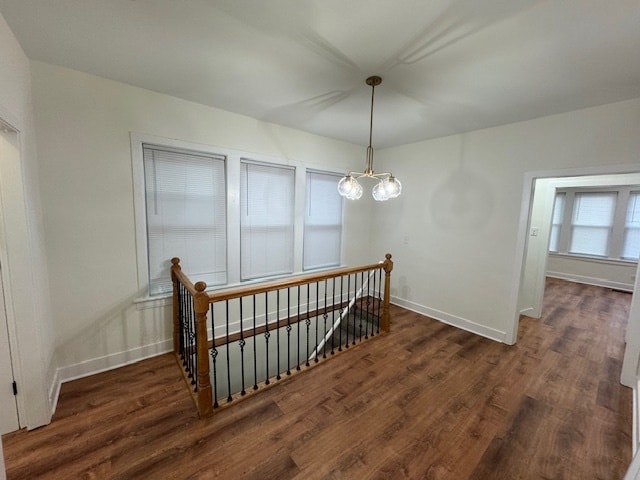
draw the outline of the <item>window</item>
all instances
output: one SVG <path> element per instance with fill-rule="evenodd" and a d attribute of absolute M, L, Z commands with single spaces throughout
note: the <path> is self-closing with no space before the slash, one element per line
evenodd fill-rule
<path fill-rule="evenodd" d="M 622 253 L 622 258 L 632 260 L 638 260 L 640 256 L 640 192 L 631 192 L 629 198 L 626 215 L 625 226 L 624 241 Z"/>
<path fill-rule="evenodd" d="M 294 272 L 294 192 L 295 172 L 294 168 L 260 163 L 242 159 L 240 174 L 240 235 L 241 279 L 246 280 Z"/>
<path fill-rule="evenodd" d="M 244 152 L 143 134 L 131 133 L 136 233 L 138 283 L 148 298 L 140 299 L 140 303 L 149 301 L 149 305 L 164 304 L 172 289 L 170 274 L 170 258 L 179 257 L 183 271 L 192 279 L 206 282 L 208 287 L 218 288 L 271 277 L 338 265 L 341 261 L 343 199 L 336 193 L 339 175 L 298 166 L 291 166 L 247 159 Z"/>
<path fill-rule="evenodd" d="M 614 217 L 617 194 L 613 192 L 596 192 L 592 193 L 576 193 L 573 206 L 571 239 L 569 253 L 582 254 L 605 257 L 609 256 L 609 246 Z"/>
<path fill-rule="evenodd" d="M 551 226 L 549 249 L 550 253 L 564 254 L 621 261 L 638 261 L 640 254 L 640 189 L 638 185 L 621 185 L 606 187 L 572 187 L 559 189 L 556 194 Z"/>
<path fill-rule="evenodd" d="M 560 230 L 563 222 L 566 194 L 563 192 L 557 194 L 555 198 L 549 244 L 549 250 L 553 252 L 557 252 L 559 247 Z"/>
<path fill-rule="evenodd" d="M 341 176 L 329 173 L 312 171 L 307 171 L 306 186 L 306 200 L 304 221 L 303 266 L 304 270 L 334 266 L 340 265 L 341 260 L 342 214 L 343 203 L 336 186 Z"/>
<path fill-rule="evenodd" d="M 144 179 L 145 183 L 149 295 L 156 295 L 171 292 L 170 261 L 171 257 L 179 257 L 183 268 L 191 275 L 212 285 L 224 284 L 227 280 L 226 261 L 226 214 L 225 161 L 224 157 L 188 152 L 143 144 Z"/>

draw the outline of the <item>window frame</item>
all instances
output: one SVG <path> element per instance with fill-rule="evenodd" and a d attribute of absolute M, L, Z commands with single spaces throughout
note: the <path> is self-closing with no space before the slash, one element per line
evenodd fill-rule
<path fill-rule="evenodd" d="M 629 208 L 632 198 L 632 196 L 638 199 L 637 201 L 640 201 L 640 189 L 634 189 L 632 188 L 629 192 L 629 197 L 627 201 L 627 207 L 624 222 L 622 238 L 621 254 L 620 259 L 628 261 L 637 261 L 639 260 L 628 257 L 624 257 L 625 248 L 627 239 L 627 235 L 631 230 L 640 231 L 640 227 L 630 227 L 627 222 L 628 218 Z"/>
<path fill-rule="evenodd" d="M 157 153 L 161 155 L 169 155 L 176 154 L 190 157 L 189 162 L 193 159 L 206 159 L 211 162 L 211 168 L 221 174 L 220 183 L 216 187 L 222 186 L 222 190 L 217 192 L 213 188 L 210 200 L 215 204 L 215 208 L 219 208 L 224 214 L 223 222 L 218 222 L 212 225 L 215 229 L 221 228 L 210 240 L 224 241 L 223 251 L 224 249 L 223 261 L 214 263 L 216 270 L 208 274 L 211 276 L 216 276 L 224 277 L 224 281 L 213 279 L 207 279 L 205 274 L 202 279 L 212 286 L 222 286 L 228 284 L 228 275 L 227 248 L 228 244 L 226 231 L 228 227 L 226 197 L 226 188 L 227 184 L 226 173 L 227 159 L 223 156 L 200 151 L 172 148 L 154 144 L 142 143 L 143 155 L 143 163 L 145 163 L 145 151 L 150 153 L 153 157 Z M 145 177 L 145 219 L 147 250 L 147 264 L 148 272 L 147 283 L 149 287 L 149 296 L 153 298 L 166 295 L 171 292 L 170 278 L 167 283 L 170 290 L 156 293 L 151 293 L 153 283 L 164 276 L 153 279 L 151 273 L 151 265 L 152 261 L 150 249 L 153 243 L 158 243 L 152 241 L 151 231 L 153 227 L 153 222 L 149 216 L 149 205 L 147 204 L 150 191 L 147 182 L 148 175 L 146 169 L 146 165 L 143 166 Z M 154 191 L 154 199 L 162 198 L 162 190 Z M 171 239 L 171 234 L 167 237 L 164 233 L 160 236 L 165 243 L 167 239 Z M 216 251 L 217 246 L 212 253 L 214 258 L 223 252 Z M 169 258 L 160 259 L 156 257 L 155 260 L 169 263 Z M 183 186 L 186 190 L 189 182 L 185 182 Z M 162 227 L 163 233 L 167 227 L 166 223 Z M 170 177 L 164 176 L 159 178 L 165 180 Z M 157 200 L 161 204 L 167 205 L 167 203 Z M 176 165 L 174 157 L 171 164 Z M 184 259 L 183 262 L 188 264 L 188 259 Z M 166 218 L 161 213 L 159 218 Z M 217 211 L 214 209 L 208 211 L 211 212 Z M 175 231 L 174 226 L 169 227 Z M 162 163 L 162 158 L 157 159 Z M 182 162 L 179 162 L 182 170 Z M 183 228 L 178 231 L 184 232 Z M 169 267 L 167 267 L 167 274 L 169 271 Z"/>
<path fill-rule="evenodd" d="M 554 195 L 554 202 L 559 194 L 565 194 L 565 202 L 563 216 L 563 221 L 560 228 L 557 251 L 551 251 L 548 244 L 547 249 L 548 255 L 560 256 L 612 263 L 623 264 L 638 263 L 638 260 L 621 258 L 623 249 L 626 214 L 630 193 L 640 191 L 640 185 L 614 185 L 612 186 L 586 187 L 567 187 L 557 188 Z M 617 197 L 613 218 L 613 224 L 610 239 L 608 256 L 600 256 L 569 252 L 571 241 L 573 212 L 576 194 L 585 193 L 605 193 L 603 192 L 616 193 Z"/>
<path fill-rule="evenodd" d="M 307 170 L 343 176 L 343 172 L 298 162 L 294 160 L 253 153 L 137 132 L 130 132 L 130 142 L 132 167 L 137 276 L 138 291 L 137 298 L 134 302 L 139 309 L 170 305 L 171 301 L 171 294 L 150 296 L 148 282 L 149 276 L 143 145 L 155 145 L 165 148 L 225 157 L 226 176 L 227 258 L 227 284 L 207 287 L 209 291 L 259 283 L 286 276 L 325 270 L 321 268 L 304 271 L 302 267 L 303 258 L 304 214 L 306 198 L 306 174 Z M 240 245 L 240 166 L 243 159 L 254 160 L 260 163 L 295 168 L 294 188 L 294 269 L 292 274 L 279 275 L 242 281 L 240 277 L 240 248 L 229 248 L 229 245 Z M 342 229 L 340 265 L 343 265 L 345 225 L 344 218 L 345 203 L 343 201 Z"/>
<path fill-rule="evenodd" d="M 307 169 L 305 173 L 305 201 L 304 206 L 305 212 L 303 218 L 303 245 L 302 268 L 303 272 L 308 272 L 320 270 L 324 270 L 338 267 L 342 263 L 344 234 L 344 211 L 345 207 L 344 197 L 340 196 L 337 190 L 337 185 L 339 181 L 343 176 L 342 174 L 313 169 Z M 340 202 L 340 240 L 337 254 L 339 258 L 337 263 L 329 263 L 313 267 L 305 267 L 305 252 L 306 250 L 304 242 L 307 232 L 307 228 L 314 226 L 306 221 L 309 217 L 308 213 L 310 206 L 310 198 L 312 193 L 308 188 L 311 176 L 314 175 L 324 175 L 335 178 L 336 188 L 335 190 L 337 198 Z"/>
<path fill-rule="evenodd" d="M 293 173 L 291 187 L 293 190 L 291 199 L 292 203 L 290 207 L 291 211 L 291 241 L 294 246 L 296 240 L 295 236 L 296 214 L 295 216 L 296 188 L 296 167 L 287 165 L 263 162 L 255 160 L 251 158 L 241 158 L 240 163 L 241 179 L 239 188 L 242 194 L 243 187 L 242 176 L 242 171 L 245 167 L 249 176 L 249 170 L 253 167 L 285 171 Z M 293 274 L 295 270 L 295 257 L 292 259 L 291 270 L 266 275 L 258 276 L 253 275 L 248 271 L 243 270 L 250 269 L 249 265 L 244 266 L 243 259 L 243 250 L 244 246 L 243 239 L 243 219 L 247 217 L 241 210 L 240 215 L 240 278 L 242 283 L 253 281 L 259 281 L 270 278 L 275 278 L 287 276 Z M 277 229 L 277 226 L 265 226 L 266 229 Z M 240 197 L 240 204 L 242 208 L 244 199 Z M 279 227 L 289 230 L 289 225 L 283 227 Z M 248 204 L 244 205 L 248 208 Z"/>

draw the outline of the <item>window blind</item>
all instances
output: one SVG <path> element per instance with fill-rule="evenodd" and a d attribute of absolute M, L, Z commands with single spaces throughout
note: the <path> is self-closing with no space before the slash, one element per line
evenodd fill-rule
<path fill-rule="evenodd" d="M 572 219 L 572 232 L 569 253 L 583 254 L 606 257 L 609 253 L 609 246 L 617 195 L 615 192 L 594 192 L 592 193 L 576 193 L 574 203 Z"/>
<path fill-rule="evenodd" d="M 182 269 L 192 278 L 204 281 L 209 285 L 218 285 L 227 283 L 225 159 L 220 157 L 143 145 L 143 154 L 145 181 L 149 273 L 149 295 L 157 295 L 172 291 L 170 272 L 170 258 L 180 257 Z"/>
<path fill-rule="evenodd" d="M 565 205 L 566 195 L 564 192 L 556 193 L 555 199 L 552 220 L 549 244 L 549 251 L 556 252 L 559 250 L 559 239 L 561 227 L 563 222 Z"/>
<path fill-rule="evenodd" d="M 624 239 L 623 248 L 621 256 L 622 258 L 630 260 L 638 260 L 640 256 L 640 192 L 631 192 L 629 198 L 626 215 Z"/>
<path fill-rule="evenodd" d="M 341 261 L 342 217 L 342 210 L 343 206 L 342 199 L 337 190 L 337 184 L 341 176 L 329 173 L 321 172 L 307 171 L 306 186 L 306 200 L 304 222 L 303 251 L 303 266 L 305 270 L 339 265 Z"/>
<path fill-rule="evenodd" d="M 241 164 L 240 203 L 241 231 L 241 279 L 245 280 L 283 274 L 292 273 L 294 266 L 293 258 L 294 240 L 294 180 L 295 170 L 291 167 L 264 164 L 242 159 Z"/>

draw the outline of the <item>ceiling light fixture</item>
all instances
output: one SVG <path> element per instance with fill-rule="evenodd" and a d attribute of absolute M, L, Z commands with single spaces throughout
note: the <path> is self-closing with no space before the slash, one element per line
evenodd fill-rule
<path fill-rule="evenodd" d="M 369 143 L 366 153 L 366 162 L 364 172 L 350 172 L 338 182 L 338 193 L 348 199 L 355 200 L 361 198 L 363 192 L 363 188 L 357 180 L 361 178 L 371 178 L 379 181 L 372 189 L 373 198 L 377 201 L 385 201 L 389 199 L 399 197 L 402 188 L 401 182 L 390 173 L 375 173 L 373 169 L 372 128 L 373 124 L 373 108 L 375 87 L 381 84 L 382 80 L 380 76 L 372 76 L 366 79 L 366 84 L 372 87 L 371 102 Z"/>

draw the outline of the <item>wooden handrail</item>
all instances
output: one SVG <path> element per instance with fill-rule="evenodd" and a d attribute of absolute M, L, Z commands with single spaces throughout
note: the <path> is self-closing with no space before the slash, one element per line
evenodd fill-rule
<path fill-rule="evenodd" d="M 207 333 L 207 315 L 211 304 L 222 301 L 265 293 L 322 281 L 343 276 L 380 269 L 385 271 L 385 282 L 380 323 L 380 329 L 385 332 L 390 332 L 390 278 L 393 265 L 390 254 L 385 254 L 385 260 L 379 263 L 363 266 L 338 269 L 319 273 L 307 274 L 285 279 L 259 284 L 209 292 L 205 291 L 207 287 L 206 283 L 201 281 L 194 284 L 182 271 L 179 258 L 172 258 L 171 276 L 173 284 L 174 352 L 178 353 L 180 347 L 179 300 L 179 284 L 182 284 L 193 298 L 193 313 L 195 317 L 196 369 L 196 390 L 194 394 L 200 417 L 207 417 L 213 415 L 213 395 L 210 377 L 209 358 L 209 343 Z M 276 320 L 276 326 L 280 325 L 280 320 Z"/>
<path fill-rule="evenodd" d="M 176 257 L 171 259 L 172 266 L 171 269 L 171 276 L 174 286 L 178 278 L 182 284 L 186 287 L 191 294 L 195 296 L 197 292 L 195 286 L 187 276 L 182 272 L 180 264 L 180 259 Z M 206 282 L 205 287 L 206 289 Z"/>

